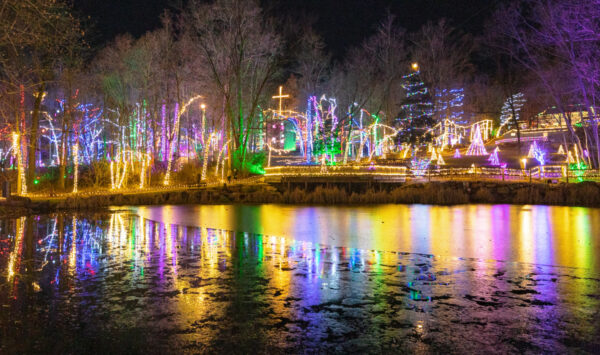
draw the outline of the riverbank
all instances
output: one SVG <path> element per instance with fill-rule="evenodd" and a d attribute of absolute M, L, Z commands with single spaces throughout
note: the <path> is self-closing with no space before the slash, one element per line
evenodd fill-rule
<path fill-rule="evenodd" d="M 0 203 L 0 215 L 5 218 L 29 214 L 39 214 L 70 210 L 99 210 L 112 206 L 180 204 L 222 204 L 239 203 L 254 204 L 261 203 L 306 204 L 326 205 L 377 204 L 393 203 L 404 204 L 430 204 L 447 205 L 477 203 L 496 204 L 531 204 L 600 207 L 600 184 L 592 182 L 564 184 L 521 183 L 507 182 L 464 182 L 448 181 L 438 182 L 414 183 L 379 189 L 370 189 L 363 192 L 358 192 L 338 187 L 317 187 L 311 190 L 305 190 L 300 188 L 288 189 L 284 186 L 275 187 L 264 183 L 208 187 L 204 188 L 184 189 L 131 193 L 114 193 L 88 196 L 84 195 L 69 195 L 61 197 L 13 197 Z"/>

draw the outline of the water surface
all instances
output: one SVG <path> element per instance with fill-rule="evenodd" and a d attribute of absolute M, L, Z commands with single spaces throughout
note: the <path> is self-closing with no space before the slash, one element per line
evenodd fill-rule
<path fill-rule="evenodd" d="M 545 206 L 479 205 L 440 206 L 422 205 L 390 205 L 355 207 L 303 207 L 284 205 L 206 205 L 202 206 L 185 206 L 137 207 L 131 209 L 138 215 L 144 218 L 169 224 L 193 226 L 284 237 L 288 240 L 304 241 L 326 245 L 383 251 L 398 251 L 490 260 L 516 261 L 539 264 L 575 267 L 600 271 L 600 209 Z"/>
<path fill-rule="evenodd" d="M 380 352 L 400 351 L 423 352 L 594 352 L 600 345 L 600 241 L 600 209 L 531 206 L 379 206 L 344 208 L 264 205 L 254 206 L 223 206 L 171 206 L 122 209 L 103 214 L 37 216 L 0 221 L 0 353 L 25 352 L 231 353 Z"/>

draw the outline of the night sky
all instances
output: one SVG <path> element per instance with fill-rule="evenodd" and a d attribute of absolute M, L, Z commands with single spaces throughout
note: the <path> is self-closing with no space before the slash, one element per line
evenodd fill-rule
<path fill-rule="evenodd" d="M 396 16 L 399 24 L 410 31 L 414 31 L 428 21 L 435 21 L 443 17 L 448 18 L 453 25 L 468 33 L 477 34 L 481 33 L 485 20 L 493 11 L 500 0 L 339 0 L 262 0 L 261 3 L 268 13 L 282 14 L 282 18 L 296 18 L 311 17 L 316 19 L 314 27 L 324 38 L 329 50 L 337 57 L 341 56 L 348 48 L 358 44 L 371 34 L 376 26 L 388 10 Z M 160 24 L 159 15 L 167 8 L 174 10 L 182 7 L 186 0 L 74 0 L 75 9 L 96 26 L 91 43 L 100 45 L 114 38 L 118 34 L 129 32 L 137 38 L 147 31 L 157 28 Z"/>

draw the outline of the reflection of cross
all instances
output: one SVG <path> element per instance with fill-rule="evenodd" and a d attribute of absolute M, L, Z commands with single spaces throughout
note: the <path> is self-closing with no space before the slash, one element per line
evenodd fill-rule
<path fill-rule="evenodd" d="M 279 109 L 278 111 L 280 116 L 282 112 L 282 99 L 285 98 L 289 98 L 289 95 L 287 94 L 283 95 L 282 92 L 282 86 L 279 86 L 279 95 L 274 96 L 271 98 L 275 99 L 279 99 Z"/>

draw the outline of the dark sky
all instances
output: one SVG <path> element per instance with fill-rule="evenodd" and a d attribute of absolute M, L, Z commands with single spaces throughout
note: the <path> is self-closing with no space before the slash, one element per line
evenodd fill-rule
<path fill-rule="evenodd" d="M 428 21 L 435 21 L 443 17 L 450 19 L 451 23 L 465 32 L 476 34 L 481 33 L 485 20 L 493 11 L 500 0 L 294 0 L 261 0 L 262 5 L 269 9 L 269 13 L 280 13 L 285 17 L 300 18 L 299 14 L 305 14 L 316 19 L 315 28 L 324 38 L 330 51 L 337 57 L 344 53 L 348 47 L 358 44 L 371 34 L 373 30 L 389 9 L 397 18 L 399 24 L 410 31 L 414 31 Z M 118 34 L 128 32 L 137 37 L 149 30 L 154 29 L 160 25 L 159 17 L 165 8 L 178 8 L 186 0 L 74 0 L 75 8 L 85 16 L 89 16 L 92 22 L 96 24 L 96 38 L 91 41 L 95 44 L 101 44 L 113 38 Z"/>

